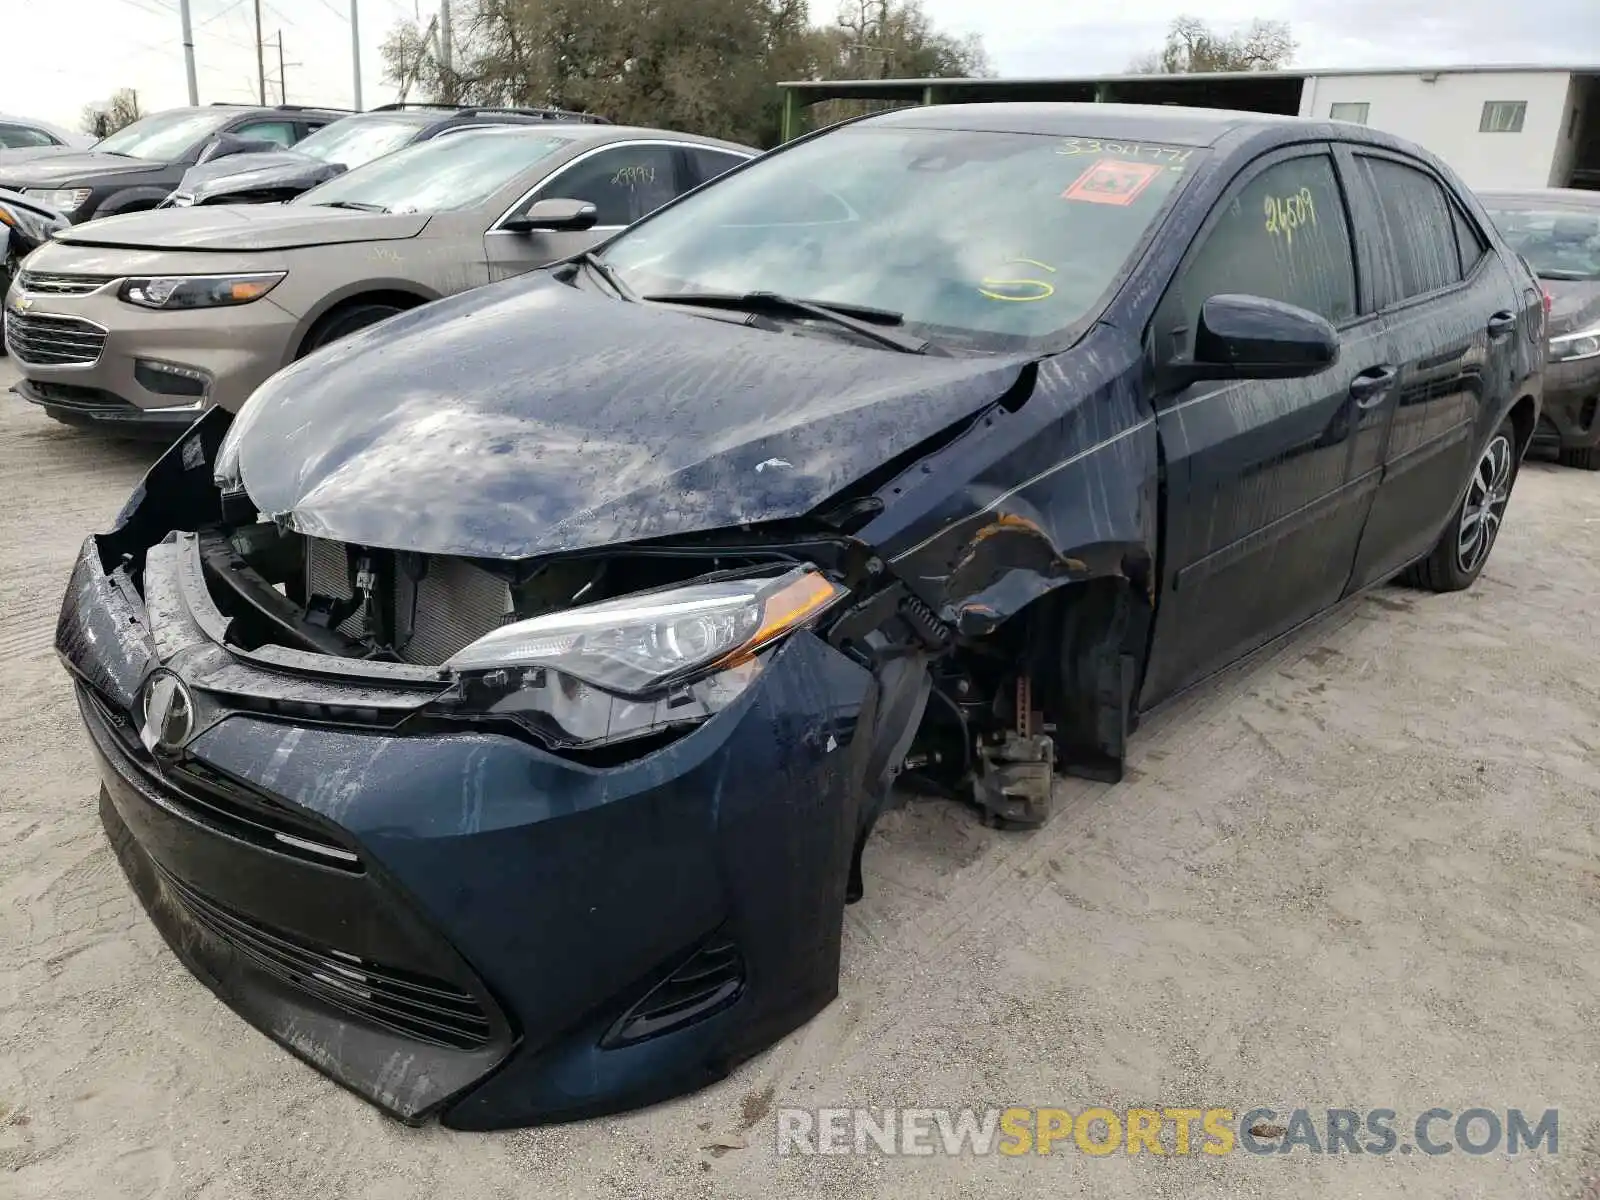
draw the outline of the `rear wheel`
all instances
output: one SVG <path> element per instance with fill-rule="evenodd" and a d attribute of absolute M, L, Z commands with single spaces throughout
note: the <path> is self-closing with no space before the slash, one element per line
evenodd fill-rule
<path fill-rule="evenodd" d="M 1560 450 L 1559 461 L 1562 466 L 1591 471 L 1600 471 L 1600 445 L 1583 448 L 1571 448 Z"/>
<path fill-rule="evenodd" d="M 1518 469 L 1516 430 L 1508 418 L 1497 430 L 1475 464 L 1463 499 L 1429 556 L 1411 567 L 1402 575 L 1402 582 L 1436 592 L 1462 591 L 1473 583 L 1487 562 L 1502 523 Z"/>
<path fill-rule="evenodd" d="M 394 304 L 373 302 L 369 303 L 358 303 L 334 310 L 322 318 L 307 337 L 301 352 L 303 356 L 352 334 L 362 329 L 403 311 L 402 307 Z"/>

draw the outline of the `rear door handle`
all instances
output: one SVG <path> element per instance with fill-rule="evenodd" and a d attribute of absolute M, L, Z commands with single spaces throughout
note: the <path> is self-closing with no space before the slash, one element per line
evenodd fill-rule
<path fill-rule="evenodd" d="M 1397 371 L 1393 366 L 1383 365 L 1363 371 L 1355 377 L 1350 386 L 1349 393 L 1359 408 L 1366 409 L 1381 403 L 1396 379 Z"/>
<path fill-rule="evenodd" d="M 1487 330 L 1490 338 L 1496 340 L 1504 337 L 1514 330 L 1516 323 L 1516 314 L 1506 310 L 1502 310 L 1492 315 L 1487 324 Z"/>

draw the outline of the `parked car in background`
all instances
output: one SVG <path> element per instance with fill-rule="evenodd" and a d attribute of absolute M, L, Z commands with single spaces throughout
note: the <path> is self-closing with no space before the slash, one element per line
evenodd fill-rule
<path fill-rule="evenodd" d="M 1506 238 L 1536 272 L 1550 298 L 1548 350 L 1543 413 L 1535 446 L 1555 453 L 1562 465 L 1600 471 L 1600 192 L 1571 189 L 1536 189 L 1482 193 L 1479 197 Z"/>
<path fill-rule="evenodd" d="M 37 119 L 0 112 L 0 156 L 9 152 L 57 152 L 88 147 L 95 139 Z M 22 156 L 18 153 L 16 157 L 6 161 L 19 161 Z"/>
<path fill-rule="evenodd" d="M 473 130 L 407 147 L 335 178 L 283 205 L 232 205 L 169 209 L 110 218 L 69 230 L 34 254 L 11 288 L 5 308 L 5 340 L 23 375 L 19 392 L 58 419 L 173 435 L 210 404 L 236 410 L 269 375 L 307 353 L 405 309 L 575 254 L 700 183 L 758 153 L 752 148 L 676 132 L 576 122 L 544 122 L 537 127 Z"/>
<path fill-rule="evenodd" d="M 902 770 L 918 770 L 1007 824 L 1046 820 L 1054 769 L 1115 782 L 1140 714 L 1395 573 L 1436 592 L 1470 587 L 1490 557 L 1538 413 L 1544 312 L 1536 284 L 1454 175 L 1426 151 L 1357 124 L 1150 106 L 991 103 L 890 111 L 793 141 L 640 221 L 588 255 L 394 318 L 271 378 L 235 418 L 207 412 L 151 472 L 113 531 L 84 545 L 56 628 L 101 774 L 101 817 L 128 879 L 177 955 L 260 1030 L 394 1116 L 480 1129 L 608 1113 L 701 1086 L 816 1014 L 836 996 L 844 903 L 861 893 L 861 851 Z M 665 160 L 606 163 L 608 186 L 666 176 Z"/>
<path fill-rule="evenodd" d="M 206 146 L 221 134 L 231 134 L 258 144 L 268 142 L 287 147 L 345 114 L 338 111 L 295 106 L 255 107 L 216 105 L 208 107 L 172 109 L 147 116 L 104 138 L 89 149 L 14 162 L 0 158 L 0 187 L 22 192 L 58 210 L 76 225 L 100 217 L 155 208 L 175 187 Z"/>
<path fill-rule="evenodd" d="M 4 295 L 21 262 L 31 251 L 68 226 L 65 218 L 58 212 L 17 193 L 0 189 L 0 296 Z M 0 356 L 5 353 L 0 343 Z"/>
<path fill-rule="evenodd" d="M 427 103 L 388 104 L 332 123 L 288 150 L 235 154 L 192 166 L 163 206 L 179 207 L 220 203 L 281 203 L 335 176 L 402 147 L 461 130 L 554 121 L 607 123 L 604 117 L 556 109 L 510 108 L 473 108 Z"/>

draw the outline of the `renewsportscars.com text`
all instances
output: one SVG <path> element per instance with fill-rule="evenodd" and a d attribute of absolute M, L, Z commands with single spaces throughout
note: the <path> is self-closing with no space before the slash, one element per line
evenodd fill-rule
<path fill-rule="evenodd" d="M 1013 1106 L 1004 1108 L 778 1108 L 776 1152 L 780 1155 L 1043 1155 L 1071 1152 L 1097 1158 L 1116 1154 L 1165 1156 L 1250 1154 L 1259 1155 L 1485 1155 L 1559 1152 L 1559 1111 L 1477 1106 L 1460 1109 L 1432 1107 L 1408 1117 L 1388 1108 L 1247 1108 L 1066 1108 Z"/>

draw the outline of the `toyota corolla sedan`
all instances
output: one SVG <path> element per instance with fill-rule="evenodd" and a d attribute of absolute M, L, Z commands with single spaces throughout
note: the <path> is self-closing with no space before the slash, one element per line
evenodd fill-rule
<path fill-rule="evenodd" d="M 1545 452 L 1554 451 L 1562 465 L 1600 472 L 1600 193 L 1570 189 L 1535 189 L 1524 191 L 1480 194 L 1480 198 L 1512 248 L 1520 253 L 1540 278 L 1550 298 L 1548 351 L 1543 412 L 1534 443 Z"/>
<path fill-rule="evenodd" d="M 986 821 L 1017 828 L 1046 822 L 1058 773 L 1116 782 L 1141 715 L 1343 601 L 1393 576 L 1434 592 L 1470 587 L 1490 559 L 1539 410 L 1545 317 L 1538 285 L 1448 168 L 1422 150 L 1358 125 L 1173 108 L 998 104 L 908 109 L 830 128 L 740 167 L 573 260 L 401 315 L 296 363 L 261 386 L 236 417 L 210 411 L 153 468 L 110 531 L 84 543 L 56 634 L 100 769 L 100 817 L 130 882 L 177 955 L 249 1023 L 394 1117 L 481 1129 L 616 1111 L 700 1086 L 807 1020 L 836 996 L 843 906 L 861 893 L 868 835 L 909 776 L 967 798 Z"/>
<path fill-rule="evenodd" d="M 285 204 L 162 209 L 95 221 L 67 230 L 31 254 L 5 297 L 4 341 L 23 377 L 16 390 L 55 419 L 171 439 L 209 406 L 235 410 L 258 385 L 288 363 L 403 310 L 573 255 L 676 196 L 757 153 L 751 148 L 675 132 L 571 121 L 460 132 L 408 147 L 340 175 Z"/>

